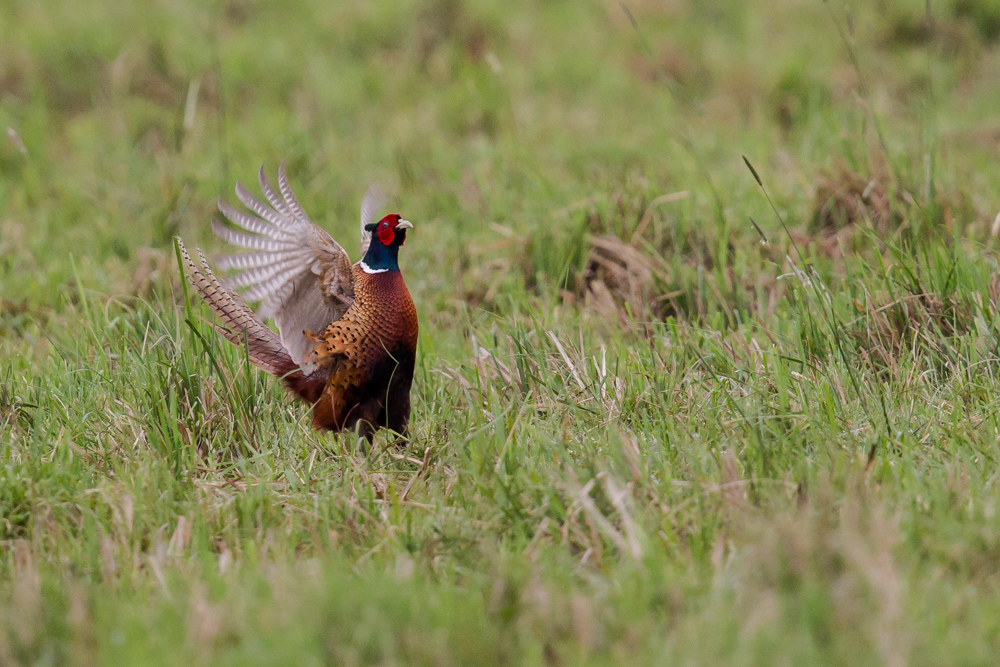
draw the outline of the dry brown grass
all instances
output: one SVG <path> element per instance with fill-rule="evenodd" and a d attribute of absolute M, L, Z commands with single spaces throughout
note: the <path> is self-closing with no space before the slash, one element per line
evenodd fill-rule
<path fill-rule="evenodd" d="M 896 371 L 904 358 L 911 359 L 916 351 L 930 354 L 939 360 L 952 357 L 955 339 L 975 331 L 977 319 L 996 312 L 1000 291 L 1000 279 L 994 276 L 988 287 L 988 302 L 982 303 L 977 300 L 959 298 L 953 295 L 944 296 L 931 292 L 910 293 L 893 297 L 866 295 L 863 302 L 855 299 L 855 307 L 859 314 L 857 318 L 847 323 L 847 331 L 857 346 L 863 360 L 874 368 Z"/>
<path fill-rule="evenodd" d="M 624 321 L 631 317 L 645 319 L 660 318 L 665 312 L 664 301 L 670 295 L 663 290 L 669 283 L 669 275 L 661 263 L 647 253 L 611 235 L 601 235 L 592 238 L 586 268 L 580 277 L 585 291 L 586 303 L 602 317 Z"/>
<path fill-rule="evenodd" d="M 894 217 L 889 186 L 891 176 L 886 172 L 867 177 L 853 170 L 845 163 L 841 162 L 833 169 L 821 174 L 816 183 L 810 232 L 826 239 L 838 236 L 841 231 L 863 225 L 869 225 L 881 232 L 886 232 L 899 223 L 899 219 Z"/>

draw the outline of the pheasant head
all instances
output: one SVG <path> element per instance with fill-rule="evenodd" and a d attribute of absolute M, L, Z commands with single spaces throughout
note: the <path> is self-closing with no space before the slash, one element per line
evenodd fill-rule
<path fill-rule="evenodd" d="M 397 214 L 393 213 L 385 216 L 377 222 L 365 225 L 364 230 L 370 233 L 372 237 L 365 255 L 361 262 L 361 268 L 367 273 L 380 273 L 390 271 L 399 271 L 398 258 L 398 250 L 405 242 L 406 230 L 413 227 L 412 223 L 403 219 Z"/>

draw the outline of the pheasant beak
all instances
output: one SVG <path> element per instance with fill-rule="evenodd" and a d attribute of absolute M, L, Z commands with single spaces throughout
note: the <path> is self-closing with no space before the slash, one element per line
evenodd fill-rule
<path fill-rule="evenodd" d="M 413 228 L 413 224 L 409 221 L 404 219 L 400 219 L 395 226 L 396 230 L 400 229 L 404 229 Z"/>

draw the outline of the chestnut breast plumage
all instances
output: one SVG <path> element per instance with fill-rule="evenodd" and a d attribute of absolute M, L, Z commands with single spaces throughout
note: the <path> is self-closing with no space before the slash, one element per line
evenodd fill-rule
<path fill-rule="evenodd" d="M 369 274 L 359 266 L 354 266 L 355 299 L 354 308 L 359 323 L 372 332 L 372 338 L 384 341 L 386 348 L 401 344 L 415 350 L 418 333 L 418 325 L 416 309 L 400 272 L 396 271 Z"/>
<path fill-rule="evenodd" d="M 313 353 L 306 361 L 322 364 L 334 361 L 333 357 L 344 356 L 348 362 L 332 374 L 330 382 L 342 386 L 368 381 L 383 361 L 390 361 L 397 356 L 400 349 L 411 354 L 415 352 L 418 333 L 418 325 L 416 308 L 399 271 L 368 273 L 357 264 L 354 268 L 354 284 L 355 300 L 342 319 L 332 323 L 320 335 Z"/>

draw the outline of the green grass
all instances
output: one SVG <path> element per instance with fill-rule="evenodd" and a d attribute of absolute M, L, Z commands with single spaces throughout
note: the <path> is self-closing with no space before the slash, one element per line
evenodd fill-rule
<path fill-rule="evenodd" d="M 1000 288 L 993 220 L 999 208 L 1000 13 L 976 2 L 909 3 L 778 2 L 627 2 L 640 33 L 616 2 L 483 2 L 311 3 L 279 8 L 260 1 L 121 3 L 0 2 L 0 136 L 0 664 L 312 665 L 317 664 L 991 664 L 1000 648 Z M 212 331 L 208 309 L 185 301 L 172 246 L 173 235 L 220 252 L 208 226 L 218 198 L 284 158 L 303 206 L 356 256 L 357 211 L 367 183 L 382 180 L 416 229 L 400 260 L 422 321 L 410 446 L 397 452 L 384 438 L 365 456 L 351 437 L 311 433 L 307 412 Z"/>

